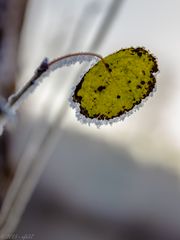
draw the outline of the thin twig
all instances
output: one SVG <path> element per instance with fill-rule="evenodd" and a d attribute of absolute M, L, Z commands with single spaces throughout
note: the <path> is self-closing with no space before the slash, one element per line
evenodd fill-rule
<path fill-rule="evenodd" d="M 8 100 L 9 107 L 13 107 L 18 100 L 28 91 L 31 86 L 35 84 L 36 81 L 46 70 L 47 72 L 48 66 L 49 68 L 48 64 L 48 60 L 49 59 L 45 58 L 35 72 L 31 79 L 23 86 L 21 90 L 20 90 L 16 93 L 9 97 Z"/>
<path fill-rule="evenodd" d="M 65 64 L 59 65 L 59 68 L 68 64 L 69 65 L 76 63 L 74 62 L 88 61 L 90 61 L 82 58 L 80 61 L 80 59 L 76 59 L 71 62 L 71 59 L 74 57 L 89 56 L 99 58 L 102 62 L 107 70 L 109 71 L 107 64 L 104 61 L 103 57 L 100 55 L 95 53 L 87 52 L 81 52 L 79 53 L 75 53 L 66 55 L 58 58 L 48 63 L 48 59 L 46 58 L 45 58 L 35 72 L 35 73 L 31 79 L 22 87 L 22 89 L 8 98 L 8 108 L 12 109 L 14 105 L 21 100 L 22 97 L 27 94 L 30 88 L 36 85 L 36 84 L 39 80 L 40 77 L 49 70 L 51 70 L 50 68 L 52 67 L 53 71 L 54 66 L 60 63 L 60 64 L 65 60 L 66 60 L 70 59 L 70 61 L 65 62 Z M 54 68 L 58 68 L 58 66 Z"/>

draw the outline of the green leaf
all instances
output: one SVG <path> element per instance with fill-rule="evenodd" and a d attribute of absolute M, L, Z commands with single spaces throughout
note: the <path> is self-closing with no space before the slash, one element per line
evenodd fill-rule
<path fill-rule="evenodd" d="M 102 120 L 110 120 L 119 117 L 133 109 L 137 105 L 153 91 L 156 81 L 154 74 L 158 71 L 158 65 L 155 57 L 142 47 L 135 48 L 131 47 L 132 48 L 123 49 L 104 58 L 104 61 L 101 60 L 92 67 L 83 77 L 75 89 L 73 96 L 73 102 L 79 103 L 80 113 L 84 115 L 86 118 Z"/>

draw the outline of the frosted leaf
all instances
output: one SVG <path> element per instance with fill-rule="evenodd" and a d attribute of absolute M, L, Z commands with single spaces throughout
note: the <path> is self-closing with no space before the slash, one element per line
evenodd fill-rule
<path fill-rule="evenodd" d="M 102 59 L 96 64 L 86 73 L 84 75 L 73 91 L 73 93 L 70 99 L 70 105 L 76 110 L 77 119 L 84 123 L 93 123 L 99 126 L 105 124 L 111 124 L 120 120 L 124 120 L 125 117 L 130 115 L 142 106 L 148 96 L 151 96 L 154 90 L 156 83 L 156 76 L 158 72 L 158 66 L 156 58 L 147 50 L 144 47 L 122 49 Z"/>

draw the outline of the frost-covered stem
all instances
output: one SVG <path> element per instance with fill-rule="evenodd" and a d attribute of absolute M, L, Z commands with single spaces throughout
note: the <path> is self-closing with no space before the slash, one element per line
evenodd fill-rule
<path fill-rule="evenodd" d="M 52 61 L 48 64 L 49 66 L 53 65 L 53 64 L 68 58 L 74 57 L 75 55 L 75 57 L 80 56 L 86 56 L 95 57 L 101 59 L 105 66 L 106 66 L 105 61 L 104 63 L 104 58 L 100 55 L 95 53 L 87 52 L 78 52 L 80 53 L 75 53 L 66 55 L 58 58 Z"/>
<path fill-rule="evenodd" d="M 69 54 L 58 58 L 48 63 L 48 59 L 46 58 L 45 58 L 35 72 L 31 79 L 19 90 L 15 93 L 11 95 L 8 99 L 7 103 L 2 107 L 0 109 L 0 135 L 1 135 L 3 128 L 6 123 L 7 117 L 13 113 L 17 112 L 16 111 L 22 103 L 36 88 L 39 84 L 45 77 L 49 75 L 50 72 L 62 67 L 67 66 L 69 66 L 78 62 L 80 63 L 85 62 L 89 62 L 95 59 L 95 60 L 100 59 L 104 65 L 107 71 L 108 70 L 109 72 L 109 67 L 104 61 L 103 57 L 98 54 L 89 52 L 81 52 L 79 53 Z"/>
<path fill-rule="evenodd" d="M 16 103 L 17 102 L 21 99 L 22 96 L 26 94 L 33 85 L 35 85 L 36 82 L 42 74 L 46 71 L 47 71 L 48 67 L 48 60 L 49 59 L 45 58 L 37 69 L 32 77 L 23 87 L 23 88 L 16 93 L 12 95 L 8 98 L 8 104 L 11 109 Z"/>

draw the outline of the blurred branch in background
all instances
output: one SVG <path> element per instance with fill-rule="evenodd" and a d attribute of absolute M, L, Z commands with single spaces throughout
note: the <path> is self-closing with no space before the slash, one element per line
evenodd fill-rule
<path fill-rule="evenodd" d="M 0 0 L 0 96 L 7 99 L 9 95 L 13 93 L 15 89 L 17 68 L 17 62 L 18 48 L 21 31 L 24 17 L 25 10 L 27 2 L 26 0 Z M 7 129 L 0 138 L 0 204 L 2 201 L 2 199 L 6 191 L 12 177 L 11 167 L 10 166 L 11 159 L 10 158 L 9 152 L 11 141 L 11 134 Z"/>
<path fill-rule="evenodd" d="M 89 50 L 92 51 L 97 51 L 100 46 L 100 45 L 104 40 L 107 34 L 111 27 L 117 16 L 117 14 L 119 14 L 124 2 L 124 0 L 114 0 L 110 5 L 108 10 L 106 14 L 105 15 L 104 19 L 102 21 L 100 28 L 98 30 L 97 34 L 95 36 L 94 40 L 91 45 Z"/>

